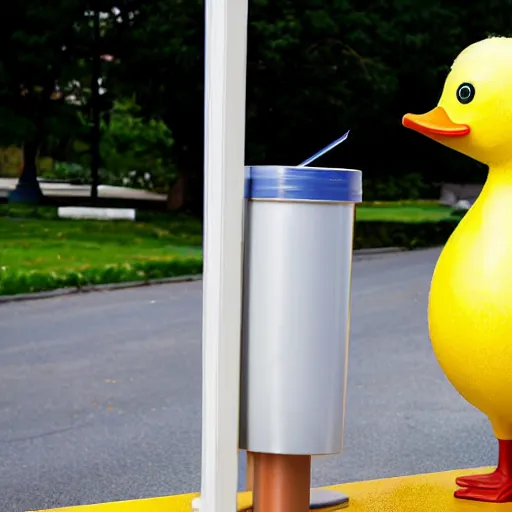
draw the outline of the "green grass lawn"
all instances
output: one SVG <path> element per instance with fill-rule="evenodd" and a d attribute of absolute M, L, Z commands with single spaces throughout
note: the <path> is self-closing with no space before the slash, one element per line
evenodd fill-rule
<path fill-rule="evenodd" d="M 18 270 L 41 270 L 45 271 L 72 270 L 82 270 L 99 266 L 120 264 L 128 262 L 145 262 L 157 260 L 169 260 L 178 257 L 200 256 L 201 252 L 202 228 L 200 222 L 184 217 L 170 217 L 167 222 L 122 222 L 59 220 L 48 216 L 41 218 L 25 218 L 15 215 L 0 217 L 0 267 L 14 268 Z"/>
<path fill-rule="evenodd" d="M 0 205 L 0 295 L 40 291 L 64 287 L 159 278 L 202 272 L 202 225 L 200 221 L 186 216 L 157 213 L 141 213 L 136 222 L 118 221 L 64 220 L 59 219 L 55 208 L 40 208 L 32 210 L 26 208 Z M 411 223 L 428 221 L 434 222 L 450 217 L 450 209 L 427 203 L 396 205 L 386 203 L 357 206 L 356 221 L 387 221 Z"/>
<path fill-rule="evenodd" d="M 8 208 L 4 206 L 0 208 L 0 295 L 4 295 L 49 290 L 65 287 L 82 287 L 88 285 L 144 280 L 200 273 L 202 268 L 202 223 L 186 216 L 142 215 L 138 222 L 112 221 L 59 220 L 55 209 L 43 208 L 33 211 L 22 208 Z"/>

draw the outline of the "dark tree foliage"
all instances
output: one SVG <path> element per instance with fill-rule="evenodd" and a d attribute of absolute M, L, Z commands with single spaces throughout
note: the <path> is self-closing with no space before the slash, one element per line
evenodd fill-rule
<path fill-rule="evenodd" d="M 87 136 L 77 114 L 89 114 L 91 63 L 93 52 L 103 53 L 106 49 L 94 45 L 90 11 L 94 9 L 109 10 L 115 4 L 107 0 L 98 0 L 89 3 L 76 0 L 21 0 L 10 5 L 9 15 L 0 18 L 0 141 L 2 145 L 17 144 L 23 146 L 25 163 L 34 167 L 37 153 L 42 149 L 50 147 L 57 151 L 75 136 Z"/>
<path fill-rule="evenodd" d="M 351 138 L 318 164 L 362 168 L 367 179 L 367 192 L 387 195 L 382 184 L 392 179 L 399 190 L 390 195 L 407 195 L 407 187 L 420 187 L 410 176 L 416 173 L 425 182 L 482 180 L 486 169 L 401 127 L 401 118 L 405 112 L 422 112 L 436 105 L 448 70 L 456 55 L 468 45 L 490 35 L 509 35 L 512 25 L 512 0 L 480 0 L 472 2 L 431 0 L 250 0 L 248 70 L 246 163 L 296 164 L 351 128 Z M 115 97 L 134 97 L 144 116 L 162 118 L 174 136 L 174 162 L 180 171 L 179 184 L 183 202 L 198 212 L 202 205 L 204 39 L 204 12 L 201 0 L 134 0 L 98 2 L 102 11 L 117 7 L 116 14 L 106 22 L 101 44 L 116 57 L 108 72 L 109 91 Z M 84 26 L 84 5 L 73 0 L 23 1 L 13 4 L 13 14 L 0 20 L 0 140 L 25 140 L 39 129 L 53 134 L 71 122 L 66 120 L 67 104 L 50 100 L 54 85 L 83 75 L 90 49 Z M 27 96 L 20 95 L 20 86 L 29 91 Z"/>
<path fill-rule="evenodd" d="M 425 0 L 250 0 L 247 109 L 247 163 L 297 163 L 351 128 L 350 139 L 319 163 L 323 165 L 356 167 L 364 170 L 369 193 L 375 184 L 394 178 L 399 185 L 403 176 L 418 173 L 427 184 L 445 180 L 465 181 L 483 179 L 484 169 L 463 156 L 452 153 L 402 128 L 401 119 L 406 112 L 422 112 L 435 106 L 441 93 L 443 83 L 453 59 L 466 46 L 492 34 L 507 35 L 512 17 L 511 0 L 479 2 Z M 198 188 L 201 184 L 203 132 L 203 5 L 197 0 L 154 0 L 139 4 L 121 48 L 117 77 L 136 93 L 138 102 L 149 115 L 161 115 L 175 135 L 176 163 L 194 186 L 191 196 L 197 207 L 202 201 Z M 409 183 L 416 185 L 410 180 L 402 183 L 405 192 Z"/>

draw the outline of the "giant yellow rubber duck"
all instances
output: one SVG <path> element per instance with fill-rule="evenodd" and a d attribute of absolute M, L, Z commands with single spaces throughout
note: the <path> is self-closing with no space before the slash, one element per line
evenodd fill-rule
<path fill-rule="evenodd" d="M 480 196 L 459 224 L 442 251 L 433 274 L 429 300 L 429 330 L 433 348 L 440 365 L 449 380 L 464 398 L 488 416 L 499 443 L 499 461 L 494 473 L 458 478 L 456 482 L 460 489 L 455 492 L 455 497 L 490 502 L 512 502 L 512 187 L 512 39 L 493 37 L 471 45 L 457 57 L 447 78 L 438 106 L 428 113 L 421 115 L 406 114 L 403 119 L 404 125 L 489 166 L 488 176 Z"/>

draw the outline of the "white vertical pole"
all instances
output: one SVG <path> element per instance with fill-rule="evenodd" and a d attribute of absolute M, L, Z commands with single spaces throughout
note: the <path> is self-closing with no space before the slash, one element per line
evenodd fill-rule
<path fill-rule="evenodd" d="M 238 474 L 238 447 L 242 279 L 242 261 L 244 189 L 245 107 L 248 0 L 205 0 L 206 45 L 205 52 L 206 65 L 205 84 L 205 199 L 203 311 L 202 474 L 200 512 L 235 512 Z"/>

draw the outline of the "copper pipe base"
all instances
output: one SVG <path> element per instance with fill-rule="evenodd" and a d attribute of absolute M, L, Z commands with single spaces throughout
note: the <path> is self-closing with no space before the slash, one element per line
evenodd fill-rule
<path fill-rule="evenodd" d="M 254 487 L 254 456 L 253 452 L 246 451 L 246 468 L 245 491 L 253 491 Z"/>
<path fill-rule="evenodd" d="M 253 494 L 254 504 L 253 512 L 309 512 L 311 471 L 311 456 L 303 455 L 285 455 L 258 453 L 253 453 L 254 467 L 254 490 Z"/>

